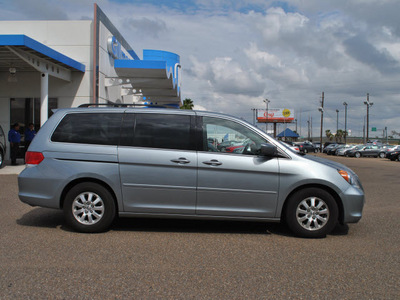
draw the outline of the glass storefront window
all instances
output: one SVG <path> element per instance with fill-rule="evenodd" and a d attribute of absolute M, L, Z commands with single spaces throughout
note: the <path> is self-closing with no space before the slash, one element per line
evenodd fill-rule
<path fill-rule="evenodd" d="M 34 124 L 34 128 L 37 132 L 40 128 L 40 98 L 10 98 L 10 126 L 16 123 L 20 123 L 21 144 L 21 148 L 25 147 L 24 146 L 24 136 L 25 130 L 28 126 L 30 122 Z M 58 108 L 58 103 L 57 98 L 48 98 L 48 114 L 49 118 L 53 113 L 52 110 Z M 22 152 L 17 156 L 21 158 L 24 156 L 23 151 L 19 151 Z"/>

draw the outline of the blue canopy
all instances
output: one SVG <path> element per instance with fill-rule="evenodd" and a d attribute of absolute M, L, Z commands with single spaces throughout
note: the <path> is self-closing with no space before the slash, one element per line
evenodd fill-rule
<path fill-rule="evenodd" d="M 298 138 L 299 136 L 299 135 L 291 130 L 292 129 L 287 128 L 279 134 L 278 133 L 277 137 L 283 137 Z"/>

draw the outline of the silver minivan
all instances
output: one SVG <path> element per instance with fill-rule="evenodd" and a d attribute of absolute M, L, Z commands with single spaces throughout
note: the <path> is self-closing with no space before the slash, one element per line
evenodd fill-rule
<path fill-rule="evenodd" d="M 364 203 L 364 193 L 360 181 L 354 172 L 345 166 L 313 156 L 298 154 L 246 122 L 235 117 L 211 112 L 154 108 L 115 108 L 74 108 L 57 110 L 36 135 L 26 154 L 26 167 L 18 178 L 20 200 L 33 206 L 39 206 L 64 210 L 66 222 L 74 229 L 81 232 L 100 232 L 109 229 L 116 217 L 158 217 L 174 218 L 266 221 L 285 221 L 295 235 L 306 237 L 323 237 L 331 231 L 337 223 L 354 223 L 360 220 Z M 217 143 L 229 141 L 243 141 L 230 147 L 218 147 Z"/>

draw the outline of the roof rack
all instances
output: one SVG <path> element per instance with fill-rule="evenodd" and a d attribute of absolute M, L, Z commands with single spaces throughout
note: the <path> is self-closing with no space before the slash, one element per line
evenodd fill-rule
<path fill-rule="evenodd" d="M 174 108 L 174 107 L 166 105 L 143 104 L 131 103 L 133 104 L 121 103 L 87 103 L 77 106 L 80 108 L 100 107 L 141 107 L 160 108 Z"/>

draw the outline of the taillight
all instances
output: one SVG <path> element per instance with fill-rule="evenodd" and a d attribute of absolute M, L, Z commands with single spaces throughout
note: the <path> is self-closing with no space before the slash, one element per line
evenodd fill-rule
<path fill-rule="evenodd" d="M 25 155 L 25 163 L 28 164 L 33 165 L 37 165 L 41 163 L 44 159 L 44 157 L 42 153 L 40 152 L 35 152 L 27 151 Z"/>

